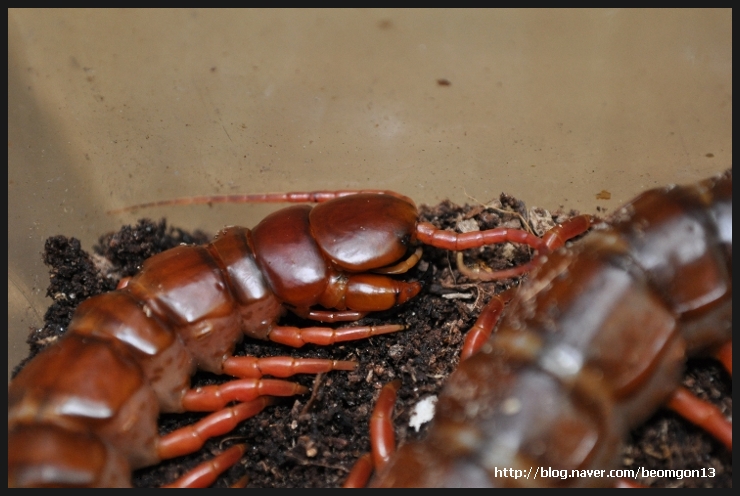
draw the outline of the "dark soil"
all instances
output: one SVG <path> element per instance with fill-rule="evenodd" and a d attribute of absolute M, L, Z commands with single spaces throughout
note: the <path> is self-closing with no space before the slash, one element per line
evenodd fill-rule
<path fill-rule="evenodd" d="M 359 366 L 355 372 L 335 372 L 313 376 L 298 376 L 294 380 L 312 389 L 308 395 L 282 399 L 255 417 L 242 423 L 229 435 L 209 441 L 201 452 L 134 472 L 133 483 L 137 486 L 157 486 L 172 480 L 196 464 L 206 460 L 234 443 L 247 443 L 248 449 L 241 462 L 226 473 L 215 485 L 229 486 L 247 474 L 249 487 L 340 487 L 356 459 L 369 450 L 368 421 L 381 386 L 399 377 L 403 381 L 395 411 L 396 436 L 400 444 L 424 436 L 426 423 L 418 434 L 408 425 L 411 408 L 421 399 L 439 392 L 449 374 L 455 369 L 464 336 L 491 295 L 517 282 L 480 283 L 469 281 L 457 272 L 454 253 L 425 247 L 423 261 L 404 277 L 408 279 L 422 278 L 431 273 L 430 282 L 419 297 L 395 310 L 374 314 L 359 321 L 361 325 L 396 323 L 407 325 L 407 331 L 331 347 L 307 346 L 299 350 L 247 338 L 237 349 L 237 355 L 315 357 L 359 361 Z M 114 289 L 119 278 L 133 275 L 145 258 L 181 243 L 205 243 L 209 237 L 200 232 L 189 234 L 179 229 L 167 228 L 164 220 L 157 223 L 142 219 L 138 225 L 102 237 L 92 256 L 82 250 L 77 239 L 58 236 L 47 240 L 44 259 L 51 269 L 51 282 L 48 294 L 54 301 L 46 315 L 46 325 L 30 333 L 31 356 L 63 334 L 78 303 L 93 295 Z M 668 411 L 660 411 L 632 433 L 623 455 L 625 469 L 706 469 L 707 477 L 637 479 L 642 484 L 673 487 L 732 487 L 732 454 L 704 432 Z M 459 221 L 473 218 L 482 230 L 504 224 L 515 227 L 521 217 L 501 210 L 515 211 L 528 218 L 523 204 L 502 194 L 500 211 L 473 206 L 459 207 L 447 202 L 422 210 L 422 218 L 442 228 L 455 229 Z M 731 418 L 732 396 L 731 377 L 711 359 L 690 361 L 684 384 L 697 395 L 719 406 Z M 531 255 L 527 247 L 506 248 L 499 246 L 465 253 L 468 265 L 479 260 L 496 269 L 526 262 Z M 159 428 L 163 433 L 198 420 L 203 414 L 162 415 Z M 200 373 L 192 379 L 195 386 L 226 380 L 210 374 Z M 316 325 L 288 316 L 283 323 L 299 326 Z"/>

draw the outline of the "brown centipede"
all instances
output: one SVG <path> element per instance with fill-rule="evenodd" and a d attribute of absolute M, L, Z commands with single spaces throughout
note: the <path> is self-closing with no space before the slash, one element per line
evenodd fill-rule
<path fill-rule="evenodd" d="M 67 334 L 31 361 L 9 385 L 9 485 L 127 485 L 132 467 L 151 465 L 159 460 L 198 450 L 204 441 L 190 442 L 194 432 L 204 438 L 231 430 L 231 415 L 243 420 L 271 402 L 264 395 L 290 395 L 305 392 L 305 387 L 283 381 L 248 377 L 262 374 L 284 377 L 294 374 L 354 369 L 355 362 L 330 360 L 257 359 L 231 356 L 234 346 L 243 334 L 295 346 L 308 342 L 321 344 L 402 330 L 400 325 L 300 329 L 276 324 L 287 308 L 300 316 L 323 321 L 357 320 L 369 312 L 391 308 L 420 292 L 421 283 L 397 281 L 385 274 L 405 272 L 416 263 L 417 254 L 399 262 L 414 241 L 449 249 L 460 249 L 508 240 L 526 243 L 539 250 L 548 251 L 545 242 L 521 230 L 499 229 L 465 235 L 446 234 L 428 224 L 418 223 L 415 205 L 400 194 L 370 193 L 311 195 L 310 200 L 321 202 L 318 207 L 291 206 L 268 217 L 253 230 L 229 227 L 208 245 L 176 247 L 146 260 L 141 271 L 114 291 L 86 301 L 77 309 Z M 160 411 L 217 411 L 191 426 L 160 438 L 155 423 Z M 216 386 L 189 388 L 190 376 L 196 368 L 247 378 Z M 241 446 L 216 459 L 227 469 L 242 452 Z M 218 470 L 206 467 L 204 479 L 179 481 L 193 486 L 211 482 Z M 295 258 L 310 276 L 295 277 Z M 522 273 L 526 267 L 503 271 L 503 275 Z M 294 195 L 286 200 L 303 201 L 306 196 Z M 573 223 L 570 230 L 582 230 L 582 224 Z M 562 239 L 556 230 L 550 239 Z"/>
<path fill-rule="evenodd" d="M 679 376 L 687 355 L 715 352 L 731 374 L 732 280 L 732 171 L 690 186 L 649 190 L 618 211 L 607 226 L 587 236 L 583 241 L 543 257 L 525 284 L 517 292 L 494 334 L 451 376 L 439 399 L 435 420 L 425 440 L 405 445 L 392 457 L 393 431 L 389 413 L 398 383 L 385 388 L 374 420 L 373 458 L 380 469 L 373 484 L 381 486 L 515 486 L 614 485 L 617 479 L 602 476 L 619 465 L 622 442 L 627 433 L 664 403 L 707 430 L 731 450 L 732 427 L 719 409 L 694 401 L 680 386 Z M 494 298 L 474 327 L 473 332 L 490 332 L 503 301 Z M 537 478 L 542 467 L 573 475 L 575 469 L 584 476 L 551 477 L 551 472 Z M 363 459 L 352 485 L 364 479 L 359 473 L 367 469 Z M 524 476 L 511 477 L 511 469 Z"/>

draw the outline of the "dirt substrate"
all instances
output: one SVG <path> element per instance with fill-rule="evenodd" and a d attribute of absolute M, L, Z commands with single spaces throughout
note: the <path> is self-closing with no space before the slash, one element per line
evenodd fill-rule
<path fill-rule="evenodd" d="M 439 392 L 449 374 L 455 369 L 464 336 L 491 295 L 516 282 L 479 283 L 469 281 L 457 272 L 454 254 L 425 247 L 423 261 L 403 278 L 415 280 L 431 270 L 430 282 L 419 297 L 398 308 L 361 319 L 360 325 L 397 323 L 407 325 L 407 331 L 330 347 L 307 346 L 298 350 L 279 345 L 247 339 L 237 347 L 236 355 L 316 357 L 358 361 L 359 365 L 355 372 L 335 372 L 313 376 L 298 376 L 293 380 L 311 388 L 308 395 L 283 399 L 221 438 L 210 440 L 200 452 L 134 472 L 133 483 L 137 486 L 158 486 L 179 476 L 182 472 L 239 442 L 249 446 L 243 459 L 217 482 L 217 486 L 229 486 L 247 474 L 250 487 L 340 487 L 357 458 L 369 450 L 368 421 L 381 386 L 399 377 L 403 383 L 394 417 L 398 442 L 405 443 L 425 435 L 426 423 L 419 433 L 408 426 L 410 413 L 419 400 Z M 89 296 L 114 289 L 119 278 L 134 274 L 145 258 L 181 243 L 204 243 L 209 238 L 201 232 L 190 234 L 142 219 L 139 224 L 102 237 L 92 256 L 82 251 L 77 240 L 60 236 L 48 239 L 44 256 L 52 275 L 49 295 L 54 301 L 46 316 L 46 326 L 28 336 L 32 355 L 62 335 L 77 304 Z M 715 477 L 703 477 L 638 479 L 643 484 L 674 487 L 732 487 L 732 454 L 704 432 L 670 412 L 662 410 L 633 432 L 623 454 L 624 469 L 705 469 Z M 516 226 L 521 216 L 529 216 L 521 203 L 502 194 L 500 209 L 517 211 L 519 215 L 475 206 L 458 207 L 446 202 L 435 207 L 422 209 L 422 218 L 442 228 L 457 229 L 460 221 L 473 219 L 482 230 L 500 225 Z M 731 377 L 713 360 L 694 360 L 689 363 L 683 384 L 701 397 L 715 403 L 731 418 Z M 466 261 L 481 260 L 495 269 L 525 262 L 530 256 L 529 248 L 500 246 L 467 252 Z M 203 414 L 163 415 L 160 420 L 161 434 L 198 420 Z M 193 378 L 194 386 L 222 382 L 225 378 L 201 372 Z M 290 316 L 282 323 L 299 326 L 315 325 Z"/>

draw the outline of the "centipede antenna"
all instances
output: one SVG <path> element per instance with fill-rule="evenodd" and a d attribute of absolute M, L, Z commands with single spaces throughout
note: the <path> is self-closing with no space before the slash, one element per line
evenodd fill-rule
<path fill-rule="evenodd" d="M 133 212 L 143 209 L 170 206 L 179 206 L 227 204 L 264 203 L 321 203 L 341 197 L 362 194 L 380 194 L 393 196 L 413 204 L 415 203 L 410 198 L 395 192 L 383 190 L 342 190 L 338 191 L 324 191 L 300 192 L 247 194 L 231 195 L 209 195 L 177 198 L 143 203 L 107 211 L 108 215 L 116 215 L 129 212 Z"/>

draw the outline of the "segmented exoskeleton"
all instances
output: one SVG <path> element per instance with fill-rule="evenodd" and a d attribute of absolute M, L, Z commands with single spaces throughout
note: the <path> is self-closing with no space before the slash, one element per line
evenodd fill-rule
<path fill-rule="evenodd" d="M 9 385 L 9 486 L 112 486 L 129 484 L 131 470 L 200 449 L 206 438 L 228 432 L 240 421 L 253 415 L 271 403 L 271 396 L 289 396 L 307 391 L 303 386 L 262 376 L 288 377 L 294 374 L 354 369 L 355 362 L 312 359 L 233 357 L 234 346 L 244 335 L 298 347 L 308 343 L 324 345 L 402 330 L 400 325 L 366 326 L 335 329 L 325 327 L 299 328 L 278 325 L 287 309 L 308 319 L 333 322 L 357 320 L 369 312 L 391 308 L 417 295 L 422 283 L 398 281 L 386 275 L 405 272 L 419 259 L 418 251 L 403 261 L 409 247 L 418 243 L 457 250 L 504 241 L 523 242 L 544 253 L 554 243 L 587 227 L 588 219 L 553 229 L 546 241 L 520 230 L 500 229 L 460 235 L 437 230 L 432 224 L 418 223 L 416 207 L 408 198 L 389 192 L 338 192 L 278 195 L 282 201 L 318 201 L 316 208 L 304 205 L 288 207 L 272 214 L 251 230 L 232 226 L 224 230 L 210 243 L 200 246 L 179 246 L 148 259 L 138 274 L 122 282 L 118 290 L 86 300 L 79 306 L 65 336 L 30 362 Z M 242 456 L 244 446 L 235 446 L 204 466 L 185 476 L 178 485 L 205 486 Z M 160 412 L 202 411 L 215 412 L 192 425 L 160 437 L 156 422 Z M 190 378 L 196 369 L 241 377 L 220 385 L 190 389 Z M 506 270 L 501 276 L 525 272 L 525 267 Z"/>
<path fill-rule="evenodd" d="M 392 427 L 388 421 L 397 383 L 388 387 L 374 418 L 380 425 L 373 441 L 375 465 L 383 465 L 373 484 L 379 486 L 490 486 L 613 485 L 618 480 L 607 476 L 619 464 L 622 444 L 627 432 L 665 403 L 714 435 L 731 449 L 732 427 L 719 411 L 692 399 L 679 384 L 686 356 L 715 352 L 731 373 L 732 281 L 732 170 L 691 186 L 669 187 L 645 192 L 617 211 L 609 222 L 580 241 L 545 256 L 516 293 L 493 335 L 451 375 L 439 398 L 436 415 L 425 441 L 405 445 L 392 457 Z M 493 299 L 472 332 L 489 331 L 495 323 L 489 318 L 503 302 Z M 567 471 L 580 470 L 581 477 L 545 477 L 541 471 L 546 468 Z M 512 470 L 525 476 L 513 478 Z"/>

